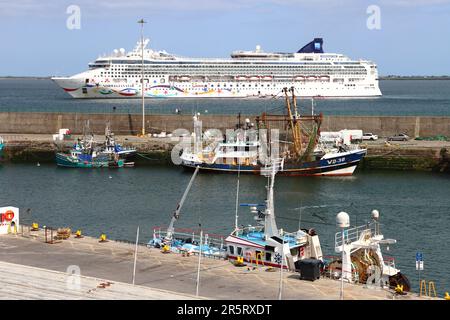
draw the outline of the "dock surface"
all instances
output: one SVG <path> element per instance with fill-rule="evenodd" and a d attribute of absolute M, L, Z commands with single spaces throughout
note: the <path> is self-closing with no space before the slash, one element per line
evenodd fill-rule
<path fill-rule="evenodd" d="M 21 299 L 195 299 L 198 256 L 184 257 L 176 253 L 162 254 L 159 249 L 150 248 L 140 245 L 138 250 L 135 286 L 131 285 L 132 279 L 135 246 L 133 244 L 111 241 L 100 243 L 98 239 L 87 237 L 77 239 L 73 237 L 50 244 L 45 242 L 43 230 L 21 234 L 0 236 L 0 270 L 2 283 L 10 284 L 0 286 L 0 297 L 9 298 L 14 292 L 14 297 Z M 201 258 L 201 264 L 199 294 L 200 298 L 232 300 L 240 299 L 259 300 L 278 299 L 280 273 L 278 268 L 275 272 L 267 272 L 265 267 L 236 267 L 227 261 L 217 259 Z M 299 279 L 299 274 L 285 271 L 283 275 L 283 283 L 282 298 L 307 300 L 340 299 L 340 281 L 324 278 L 312 282 Z M 376 288 L 367 288 L 361 285 L 345 284 L 345 299 L 353 300 L 418 299 L 418 295 L 395 296 L 391 290 Z M 81 288 L 75 291 L 66 286 L 74 266 L 80 270 Z M 114 283 L 107 288 L 97 288 L 98 284 L 109 282 Z M 5 268 L 10 274 L 6 277 Z"/>

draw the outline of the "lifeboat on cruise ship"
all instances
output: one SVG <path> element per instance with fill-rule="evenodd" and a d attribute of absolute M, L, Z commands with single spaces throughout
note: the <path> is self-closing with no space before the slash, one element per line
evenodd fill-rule
<path fill-rule="evenodd" d="M 305 80 L 310 81 L 316 81 L 317 77 L 315 76 L 309 76 L 305 78 L 307 79 Z"/>
<path fill-rule="evenodd" d="M 296 81 L 305 81 L 306 77 L 304 76 L 297 76 L 293 79 Z"/>
<path fill-rule="evenodd" d="M 330 79 L 330 77 L 326 75 L 322 75 L 324 76 L 320 76 L 319 79 L 322 81 L 329 81 Z"/>
<path fill-rule="evenodd" d="M 272 76 L 263 76 L 261 79 L 261 80 L 266 81 L 271 81 L 272 80 Z"/>
<path fill-rule="evenodd" d="M 257 81 L 261 78 L 258 76 L 250 76 L 248 79 L 251 81 Z"/>
<path fill-rule="evenodd" d="M 189 81 L 190 79 L 190 77 L 186 76 L 183 76 L 179 77 L 179 80 L 182 81 Z"/>
<path fill-rule="evenodd" d="M 241 81 L 247 80 L 247 77 L 245 76 L 236 76 L 235 79 Z"/>

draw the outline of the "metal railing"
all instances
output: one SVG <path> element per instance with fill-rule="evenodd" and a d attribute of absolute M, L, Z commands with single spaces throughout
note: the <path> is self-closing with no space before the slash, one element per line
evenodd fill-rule
<path fill-rule="evenodd" d="M 344 236 L 345 244 L 348 244 L 359 240 L 362 234 L 365 234 L 371 237 L 378 234 L 377 233 L 376 223 L 370 223 L 369 224 L 344 230 Z M 337 232 L 335 235 L 335 246 L 336 248 L 342 246 L 343 242 L 342 236 L 342 232 Z"/>
<path fill-rule="evenodd" d="M 172 239 L 176 240 L 180 240 L 186 243 L 190 243 L 194 245 L 198 245 L 202 242 L 202 247 L 207 246 L 215 248 L 219 250 L 225 257 L 225 245 L 223 236 L 205 233 L 201 240 L 199 230 L 187 229 L 176 229 L 172 234 Z M 153 229 L 153 234 L 157 239 L 164 240 L 167 235 L 167 230 L 158 227 Z M 206 252 L 202 252 L 202 256 L 209 257 L 217 258 L 217 255 L 213 255 Z M 196 255 L 199 253 L 193 250 L 192 254 Z"/>

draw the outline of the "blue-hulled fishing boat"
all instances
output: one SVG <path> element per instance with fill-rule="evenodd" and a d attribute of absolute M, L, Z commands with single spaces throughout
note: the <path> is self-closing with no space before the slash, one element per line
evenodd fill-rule
<path fill-rule="evenodd" d="M 292 87 L 292 103 L 289 98 L 287 89 L 285 87 L 287 115 L 280 114 L 272 115 L 265 114 L 257 118 L 257 128 L 247 119 L 244 126 L 238 125 L 238 130 L 229 130 L 225 139 L 215 136 L 211 139 L 202 139 L 207 134 L 201 131 L 201 122 L 198 115 L 194 116 L 194 148 L 184 148 L 180 158 L 182 166 L 189 168 L 199 167 L 203 170 L 221 172 L 238 172 L 259 174 L 266 164 L 268 159 L 267 154 L 269 149 L 273 154 L 276 148 L 280 157 L 285 159 L 284 167 L 279 173 L 283 175 L 296 176 L 343 176 L 352 175 L 358 164 L 368 151 L 356 144 L 349 145 L 337 144 L 332 146 L 321 143 L 319 132 L 322 119 L 322 115 L 300 116 L 297 109 L 296 100 Z M 281 131 L 287 128 L 284 139 L 278 136 L 275 140 L 267 130 L 276 129 Z"/>

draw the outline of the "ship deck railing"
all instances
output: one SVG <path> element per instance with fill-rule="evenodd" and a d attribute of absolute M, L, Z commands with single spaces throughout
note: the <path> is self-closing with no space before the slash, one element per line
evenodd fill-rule
<path fill-rule="evenodd" d="M 200 244 L 200 229 L 182 228 L 176 228 L 172 234 L 172 238 L 185 241 L 190 240 L 194 244 Z M 204 231 L 202 239 L 202 245 L 206 245 L 217 248 L 221 250 L 225 248 L 224 239 L 223 235 L 212 234 Z M 154 235 L 154 236 L 160 239 L 164 239 L 167 234 L 167 228 L 157 227 L 152 230 Z"/>
<path fill-rule="evenodd" d="M 359 240 L 362 233 L 366 233 L 369 232 L 369 235 L 372 237 L 378 234 L 377 231 L 377 225 L 374 223 L 370 223 L 368 224 L 344 230 L 344 236 L 345 244 L 349 244 L 353 242 L 355 242 Z M 341 247 L 343 245 L 342 232 L 337 232 L 335 235 L 335 248 Z"/>
<path fill-rule="evenodd" d="M 248 226 L 246 227 L 238 228 L 233 234 L 234 236 L 241 237 L 247 237 L 247 236 L 252 234 L 253 233 L 263 233 L 264 231 L 264 227 L 262 226 Z M 298 236 L 297 232 L 282 232 L 282 234 L 280 234 L 281 239 L 283 239 L 285 243 L 288 243 L 294 246 L 299 244 L 298 240 Z M 265 240 L 261 238 L 261 240 L 263 240 L 264 241 Z"/>

